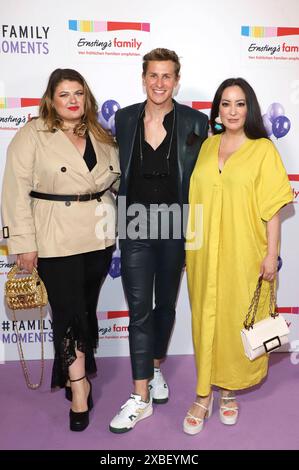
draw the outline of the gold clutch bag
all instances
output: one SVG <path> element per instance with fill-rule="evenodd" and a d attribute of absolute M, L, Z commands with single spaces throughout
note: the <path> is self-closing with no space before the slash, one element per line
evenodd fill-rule
<path fill-rule="evenodd" d="M 17 342 L 21 363 L 27 386 L 31 389 L 38 389 L 42 383 L 44 368 L 44 346 L 42 309 L 48 302 L 48 298 L 46 289 L 35 268 L 33 270 L 32 274 L 24 275 L 21 274 L 22 272 L 17 265 L 14 265 L 8 274 L 6 283 L 5 284 L 4 293 L 7 305 L 12 310 L 17 334 Z M 32 384 L 30 380 L 27 366 L 25 360 L 19 333 L 17 320 L 15 311 L 23 309 L 33 309 L 36 308 L 40 308 L 41 342 L 41 370 L 40 379 L 38 384 Z M 22 275 L 20 277 L 16 277 L 18 273 Z"/>
<path fill-rule="evenodd" d="M 18 266 L 15 264 L 8 274 L 6 283 L 5 284 L 5 296 L 8 307 L 13 310 L 38 308 L 47 305 L 48 301 L 47 292 L 43 282 L 39 277 L 35 267 L 33 270 L 32 274 L 17 278 L 16 275 L 20 272 Z"/>

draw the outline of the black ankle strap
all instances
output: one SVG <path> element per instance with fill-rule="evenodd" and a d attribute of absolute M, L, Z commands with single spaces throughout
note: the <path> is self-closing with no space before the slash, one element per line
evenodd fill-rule
<path fill-rule="evenodd" d="M 85 377 L 86 379 L 86 375 L 84 375 L 84 376 L 78 379 L 73 379 L 75 380 L 70 379 L 69 378 L 70 382 L 75 382 L 83 380 Z"/>

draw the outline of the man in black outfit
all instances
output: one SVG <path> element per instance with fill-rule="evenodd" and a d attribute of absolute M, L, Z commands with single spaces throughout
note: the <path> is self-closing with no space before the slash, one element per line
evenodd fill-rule
<path fill-rule="evenodd" d="M 134 391 L 110 424 L 110 431 L 117 433 L 122 433 L 130 430 L 139 421 L 153 414 L 152 403 L 167 403 L 169 389 L 160 369 L 160 362 L 165 357 L 175 318 L 175 308 L 185 255 L 182 221 L 183 206 L 188 204 L 189 181 L 202 143 L 207 136 L 208 128 L 208 119 L 206 115 L 187 106 L 179 104 L 172 98 L 174 90 L 179 81 L 180 63 L 176 52 L 159 48 L 151 51 L 143 57 L 143 83 L 148 98 L 145 102 L 126 107 L 116 112 L 116 137 L 119 145 L 121 174 L 119 197 L 119 204 L 126 200 L 127 214 L 139 211 L 138 224 L 128 214 L 126 220 L 126 236 L 120 233 L 122 278 L 130 312 L 129 339 Z M 167 216 L 168 223 L 166 230 L 163 221 Z M 155 308 L 153 309 L 153 292 L 155 296 Z"/>

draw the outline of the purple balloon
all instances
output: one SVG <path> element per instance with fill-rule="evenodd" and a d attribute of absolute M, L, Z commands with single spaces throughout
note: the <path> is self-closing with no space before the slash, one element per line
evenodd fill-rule
<path fill-rule="evenodd" d="M 115 136 L 116 131 L 115 128 L 115 114 L 113 115 L 109 118 L 108 124 L 109 128 L 110 129 L 113 136 Z"/>
<path fill-rule="evenodd" d="M 272 134 L 272 124 L 267 114 L 264 114 L 263 117 L 263 123 L 268 136 L 269 138 Z"/>
<path fill-rule="evenodd" d="M 114 100 L 108 100 L 104 102 L 101 109 L 102 114 L 105 120 L 108 122 L 110 117 L 115 114 L 115 113 L 120 107 L 119 103 Z"/>
<path fill-rule="evenodd" d="M 273 123 L 275 119 L 279 116 L 284 115 L 285 111 L 283 107 L 280 103 L 272 103 L 269 107 L 267 111 L 267 113 L 269 120 Z"/>
<path fill-rule="evenodd" d="M 109 125 L 107 121 L 106 121 L 102 115 L 101 111 L 100 110 L 97 114 L 97 117 L 98 121 L 103 128 L 108 130 L 109 129 Z"/>
<path fill-rule="evenodd" d="M 272 130 L 274 135 L 277 139 L 280 138 L 284 137 L 289 131 L 291 126 L 291 122 L 290 121 L 287 117 L 282 115 L 283 116 L 278 116 L 273 122 L 272 126 Z"/>

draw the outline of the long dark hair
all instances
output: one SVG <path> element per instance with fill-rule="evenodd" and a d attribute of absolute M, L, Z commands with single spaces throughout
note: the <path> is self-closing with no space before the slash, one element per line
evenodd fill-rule
<path fill-rule="evenodd" d="M 43 119 L 49 130 L 49 131 L 54 132 L 56 128 L 60 129 L 63 127 L 63 123 L 52 104 L 55 91 L 60 82 L 65 81 L 63 80 L 75 81 L 81 84 L 84 91 L 85 103 L 84 114 L 81 119 L 81 123 L 78 124 L 78 128 L 84 128 L 92 133 L 96 139 L 104 143 L 114 145 L 114 138 L 106 130 L 102 128 L 97 119 L 97 114 L 98 108 L 96 100 L 89 87 L 86 81 L 80 73 L 72 69 L 61 69 L 57 68 L 50 75 L 46 90 L 41 100 L 39 111 L 39 115 Z"/>
<path fill-rule="evenodd" d="M 244 78 L 229 78 L 224 81 L 221 84 L 218 88 L 215 94 L 212 105 L 210 118 L 212 133 L 217 134 L 222 133 L 225 129 L 223 125 L 221 129 L 217 129 L 215 120 L 219 114 L 219 108 L 223 92 L 227 87 L 238 86 L 242 89 L 245 95 L 247 110 L 247 114 L 244 126 L 244 131 L 247 137 L 251 139 L 268 138 L 268 136 L 264 126 L 260 108 L 255 92 L 249 83 Z"/>

